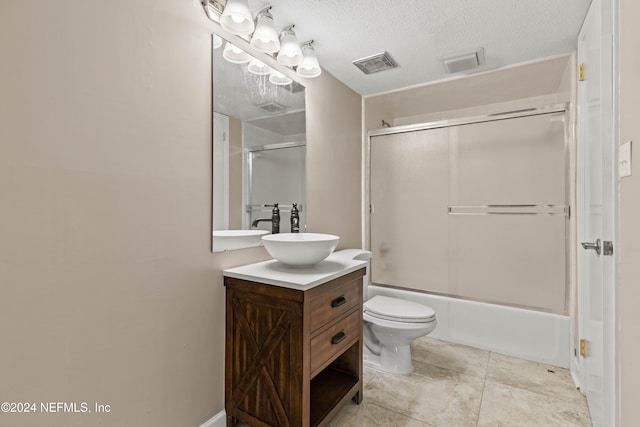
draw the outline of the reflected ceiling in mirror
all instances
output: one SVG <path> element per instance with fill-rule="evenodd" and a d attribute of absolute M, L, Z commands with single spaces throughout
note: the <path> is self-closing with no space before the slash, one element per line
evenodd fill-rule
<path fill-rule="evenodd" d="M 249 72 L 248 63 L 236 64 L 229 62 L 223 58 L 223 52 L 227 42 L 223 40 L 222 46 L 214 51 L 214 111 L 250 123 L 256 121 L 260 124 L 279 129 L 279 133 L 286 135 L 305 133 L 304 111 L 305 107 L 305 87 L 294 81 L 285 85 L 271 84 L 270 75 L 259 75 Z"/>

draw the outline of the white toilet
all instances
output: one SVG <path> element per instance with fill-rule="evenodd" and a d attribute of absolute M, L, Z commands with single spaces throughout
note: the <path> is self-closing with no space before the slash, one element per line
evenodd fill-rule
<path fill-rule="evenodd" d="M 411 301 L 379 295 L 368 298 L 369 268 L 368 264 L 366 274 L 363 279 L 364 293 L 364 308 L 363 312 L 364 326 L 364 365 L 371 368 L 395 374 L 408 374 L 412 372 L 413 368 L 411 360 L 410 345 L 414 339 L 430 334 L 437 325 L 436 316 L 434 310 L 427 306 Z M 364 250 L 347 249 L 335 253 L 336 256 L 369 261 L 372 256 L 371 252 Z"/>

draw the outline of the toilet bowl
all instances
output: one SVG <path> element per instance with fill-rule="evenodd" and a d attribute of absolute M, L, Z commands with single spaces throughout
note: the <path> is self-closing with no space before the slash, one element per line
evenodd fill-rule
<path fill-rule="evenodd" d="M 411 301 L 377 295 L 367 300 L 364 304 L 363 318 L 364 322 L 364 362 L 365 366 L 390 373 L 407 375 L 413 371 L 411 359 L 410 344 L 416 339 L 432 332 L 437 324 L 435 313 L 431 308 Z"/>
<path fill-rule="evenodd" d="M 344 258 L 369 261 L 363 281 L 363 294 L 364 298 L 363 317 L 364 322 L 363 339 L 364 366 L 389 373 L 406 375 L 413 371 L 411 359 L 410 344 L 416 339 L 432 332 L 437 324 L 435 312 L 429 307 L 412 301 L 379 295 L 368 298 L 368 292 L 371 252 L 365 250 L 348 249 L 335 252 L 331 255 L 337 259 Z"/>

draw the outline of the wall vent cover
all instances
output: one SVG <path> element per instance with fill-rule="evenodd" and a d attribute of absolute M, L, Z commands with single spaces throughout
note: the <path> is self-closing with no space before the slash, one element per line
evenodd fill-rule
<path fill-rule="evenodd" d="M 370 74 L 379 72 L 391 69 L 398 67 L 397 63 L 393 59 L 386 50 L 385 52 L 377 54 L 356 60 L 352 62 L 355 66 L 359 68 L 362 72 L 366 74 Z"/>
<path fill-rule="evenodd" d="M 484 51 L 483 47 L 475 50 L 462 52 L 443 57 L 440 58 L 447 73 L 456 73 L 471 70 L 479 67 L 485 63 Z"/>

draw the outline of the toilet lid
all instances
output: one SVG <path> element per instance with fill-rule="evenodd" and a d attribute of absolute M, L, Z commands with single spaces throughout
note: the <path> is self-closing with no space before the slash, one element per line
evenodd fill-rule
<path fill-rule="evenodd" d="M 435 311 L 431 308 L 422 304 L 406 300 L 378 295 L 371 298 L 364 303 L 364 311 L 372 316 L 393 321 L 417 323 L 428 322 L 435 320 Z"/>

